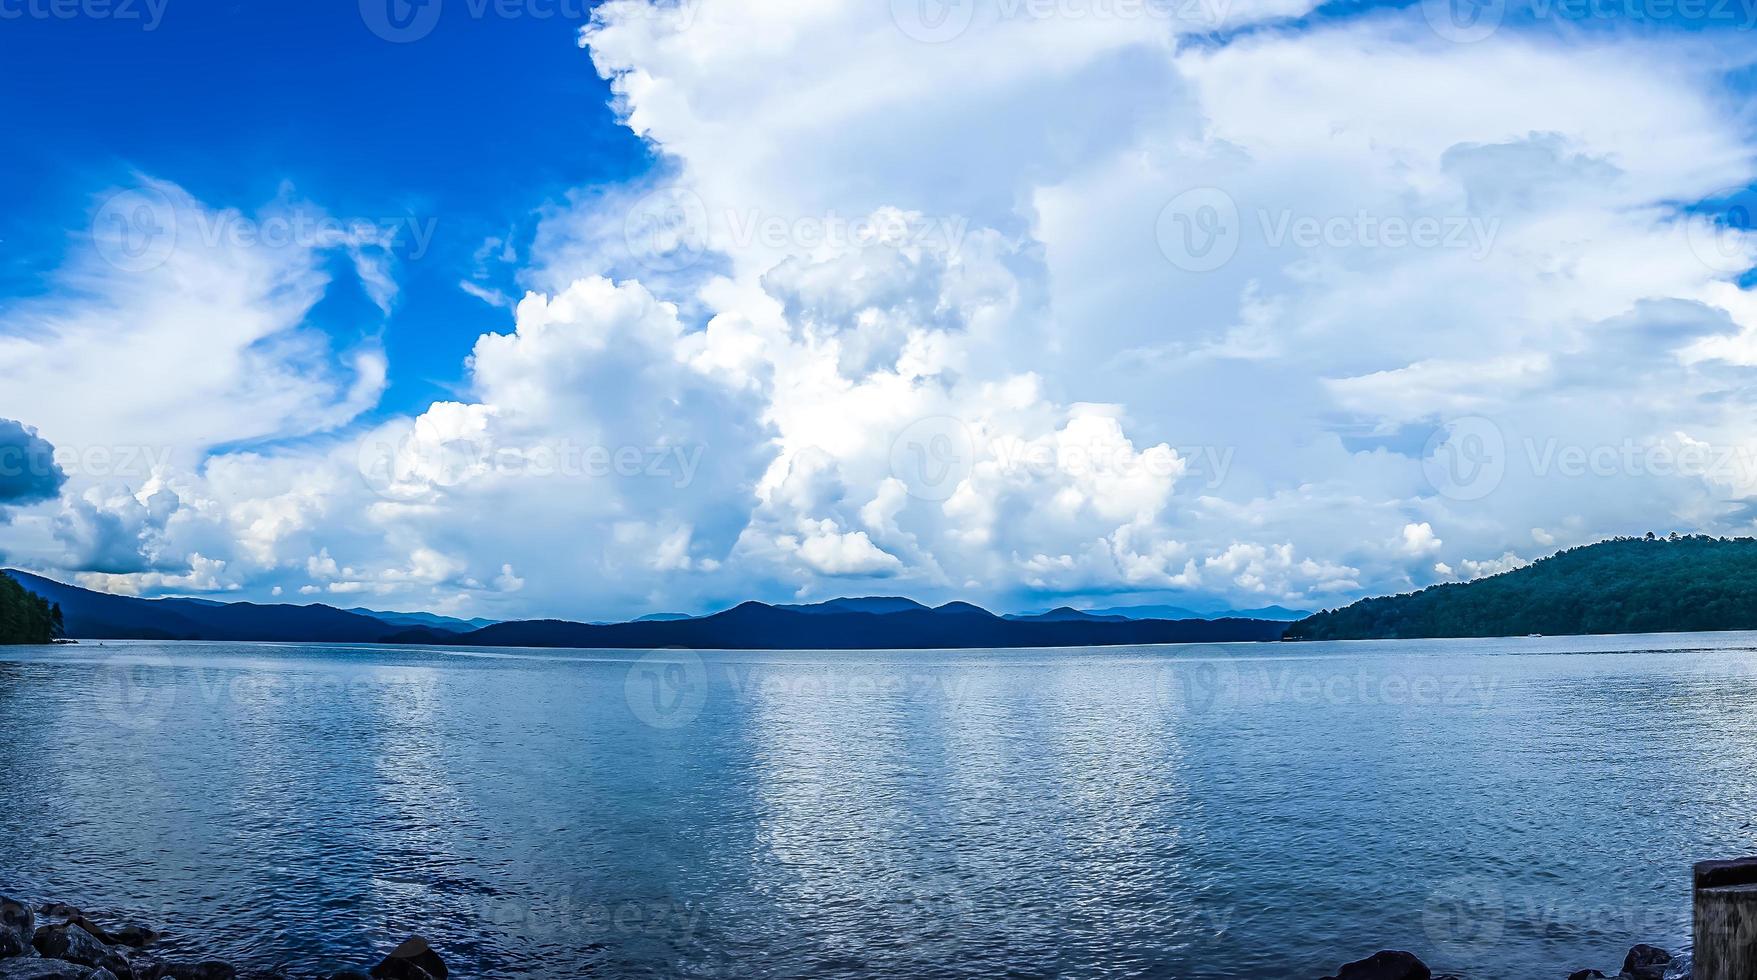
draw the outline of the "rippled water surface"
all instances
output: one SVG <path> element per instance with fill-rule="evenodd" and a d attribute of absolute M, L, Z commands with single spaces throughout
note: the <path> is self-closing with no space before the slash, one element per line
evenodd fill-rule
<path fill-rule="evenodd" d="M 408 933 L 425 934 L 463 977 L 1314 977 L 1382 946 L 1413 948 L 1434 966 L 1478 977 L 1557 977 L 1582 966 L 1615 967 L 1634 941 L 1687 942 L 1689 862 L 1757 851 L 1757 636 L 1719 635 L 964 652 L 786 653 L 503 651 L 276 645 L 116 643 L 0 651 L 0 888 L 169 924 L 173 938 L 262 971 L 301 976 L 366 963 Z"/>

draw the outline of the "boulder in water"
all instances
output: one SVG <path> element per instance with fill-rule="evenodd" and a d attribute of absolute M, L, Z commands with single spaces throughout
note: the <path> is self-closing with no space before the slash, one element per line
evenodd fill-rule
<path fill-rule="evenodd" d="M 33 948 L 32 943 L 35 931 L 35 919 L 33 911 L 29 905 L 10 898 L 0 897 L 0 957 L 12 957 L 29 955 Z"/>
<path fill-rule="evenodd" d="M 53 902 L 43 905 L 40 912 L 46 924 L 58 925 L 63 924 L 77 925 L 106 945 L 124 945 L 136 948 L 143 948 L 157 941 L 162 936 L 157 931 L 140 924 L 130 923 L 117 930 L 109 930 L 93 921 L 78 908 L 64 903 Z"/>
<path fill-rule="evenodd" d="M 93 967 L 100 967 L 116 975 L 133 980 L 133 972 L 126 959 L 78 924 L 65 923 L 38 927 L 33 938 L 33 945 L 44 958 L 64 960 Z"/>
<path fill-rule="evenodd" d="M 1334 977 L 1328 977 L 1324 980 L 1432 980 L 1431 971 L 1421 960 L 1409 952 L 1385 950 L 1374 954 L 1366 959 L 1344 965 Z"/>
<path fill-rule="evenodd" d="M 62 960 L 31 957 L 0 958 L 0 980 L 117 980 L 116 976 L 106 969 Z"/>
<path fill-rule="evenodd" d="M 149 980 L 234 980 L 236 973 L 233 967 L 226 963 L 214 960 L 196 962 L 184 961 L 166 962 L 159 965 L 157 975 Z"/>
<path fill-rule="evenodd" d="M 101 939 L 113 945 L 124 945 L 137 949 L 144 948 L 158 941 L 161 936 L 159 932 L 149 927 L 135 923 L 129 923 L 116 930 L 106 930 L 100 934 L 94 933 Z"/>
<path fill-rule="evenodd" d="M 1664 980 L 1672 960 L 1671 954 L 1665 950 L 1646 944 L 1641 944 L 1632 948 L 1627 955 L 1623 964 L 1622 975 L 1637 980 Z"/>
<path fill-rule="evenodd" d="M 416 936 L 404 941 L 370 971 L 370 975 L 377 980 L 446 980 L 448 973 L 445 963 L 423 938 Z"/>

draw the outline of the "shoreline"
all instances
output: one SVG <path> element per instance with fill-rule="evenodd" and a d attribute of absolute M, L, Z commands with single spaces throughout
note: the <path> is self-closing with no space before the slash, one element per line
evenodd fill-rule
<path fill-rule="evenodd" d="M 75 906 L 55 901 L 32 901 L 0 896 L 0 980 L 235 980 L 257 976 L 221 959 L 168 954 L 155 949 L 166 934 L 157 925 L 149 926 L 130 919 L 120 925 L 98 923 Z M 421 937 L 409 937 L 368 969 L 317 970 L 305 975 L 330 980 L 447 980 L 449 971 L 442 957 Z"/>
<path fill-rule="evenodd" d="M 1608 974 L 1595 968 L 1582 968 L 1566 974 L 1568 980 L 1690 980 L 1693 968 L 1688 954 L 1674 955 L 1664 949 L 1646 944 L 1638 944 L 1629 950 L 1618 973 Z M 1492 980 L 1488 978 L 1448 973 L 1436 974 L 1414 954 L 1403 950 L 1384 949 L 1367 958 L 1342 965 L 1335 974 L 1325 976 L 1321 980 Z M 1558 969 L 1556 976 L 1563 976 Z"/>
<path fill-rule="evenodd" d="M 129 920 L 113 927 L 95 921 L 76 907 L 56 901 L 34 902 L 0 896 L 0 980 L 236 980 L 253 975 L 219 959 L 164 955 L 154 949 L 165 934 L 156 926 Z M 404 940 L 369 969 L 317 970 L 302 975 L 329 980 L 447 980 L 449 971 L 442 956 L 418 935 Z M 1322 980 L 1491 980 L 1452 973 L 1436 974 L 1412 952 L 1385 948 L 1365 958 L 1347 963 Z M 1611 975 L 1590 967 L 1567 974 L 1569 980 L 1690 980 L 1691 966 L 1688 956 L 1676 956 L 1653 945 L 1637 944 L 1626 955 L 1619 974 Z"/>

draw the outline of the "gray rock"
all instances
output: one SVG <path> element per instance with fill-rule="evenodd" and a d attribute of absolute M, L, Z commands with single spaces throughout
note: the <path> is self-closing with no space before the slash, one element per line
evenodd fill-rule
<path fill-rule="evenodd" d="M 114 945 L 123 945 L 138 949 L 146 947 L 158 941 L 162 937 L 159 932 L 149 927 L 135 923 L 129 923 L 119 929 L 100 932 L 92 930 L 89 925 L 84 926 L 105 942 Z"/>
<path fill-rule="evenodd" d="M 1324 980 L 1432 980 L 1431 970 L 1409 951 L 1381 951 L 1366 959 L 1344 965 L 1334 977 L 1328 977 Z"/>
<path fill-rule="evenodd" d="M 106 945 L 124 945 L 141 949 L 162 937 L 157 931 L 138 923 L 129 923 L 116 930 L 110 930 L 100 925 L 84 914 L 81 909 L 64 903 L 53 902 L 44 904 L 39 911 L 43 921 L 39 925 L 77 925 Z"/>
<path fill-rule="evenodd" d="M 117 980 L 116 976 L 106 969 L 57 959 L 25 958 L 0 959 L 0 980 Z"/>
<path fill-rule="evenodd" d="M 79 925 L 67 923 L 38 927 L 33 940 L 36 950 L 46 958 L 64 960 L 104 969 L 128 980 L 133 980 L 133 972 L 126 958 L 112 949 Z"/>
<path fill-rule="evenodd" d="M 379 980 L 446 980 L 448 973 L 445 963 L 423 938 L 417 936 L 410 938 L 398 946 L 383 960 L 370 971 L 370 976 Z"/>
<path fill-rule="evenodd" d="M 196 962 L 182 961 L 166 962 L 158 965 L 157 974 L 150 980 L 234 980 L 236 973 L 235 969 L 227 963 L 214 960 Z"/>
<path fill-rule="evenodd" d="M 35 919 L 33 911 L 29 905 L 10 898 L 0 897 L 0 957 L 11 957 L 34 955 L 32 944 L 35 930 Z"/>
<path fill-rule="evenodd" d="M 1595 969 L 1583 969 L 1570 974 L 1567 980 L 1605 980 L 1607 974 Z"/>
<path fill-rule="evenodd" d="M 1653 946 L 1642 944 L 1632 948 L 1627 955 L 1623 964 L 1622 975 L 1637 980 L 1664 980 L 1673 957 L 1668 952 Z"/>

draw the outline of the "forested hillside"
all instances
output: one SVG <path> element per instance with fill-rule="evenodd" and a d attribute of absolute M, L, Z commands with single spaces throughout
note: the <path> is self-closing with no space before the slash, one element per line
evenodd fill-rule
<path fill-rule="evenodd" d="M 1586 634 L 1757 629 L 1757 539 L 1680 536 L 1614 539 L 1564 551 L 1523 568 L 1468 583 L 1443 584 L 1405 595 L 1366 599 L 1340 609 L 1322 612 L 1292 625 L 1287 639 L 1344 639 Z"/>
<path fill-rule="evenodd" d="M 26 590 L 6 574 L 0 573 L 0 644 L 47 644 L 61 634 L 61 614 L 58 608 Z"/>

